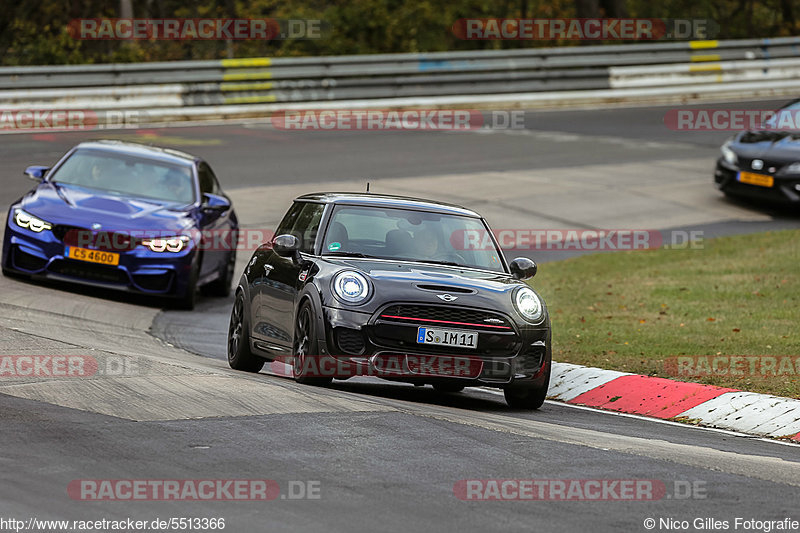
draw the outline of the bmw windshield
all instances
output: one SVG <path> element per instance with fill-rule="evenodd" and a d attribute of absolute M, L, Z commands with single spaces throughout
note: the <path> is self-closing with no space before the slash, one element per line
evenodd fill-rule
<path fill-rule="evenodd" d="M 473 217 L 391 208 L 340 205 L 335 207 L 323 243 L 322 255 L 360 257 L 414 261 L 505 272 L 500 252 L 482 220 Z"/>
<path fill-rule="evenodd" d="M 172 164 L 156 160 L 87 149 L 75 151 L 50 177 L 51 182 L 78 186 L 113 194 L 139 197 L 186 204 L 194 203 L 195 197 L 191 166 Z"/>

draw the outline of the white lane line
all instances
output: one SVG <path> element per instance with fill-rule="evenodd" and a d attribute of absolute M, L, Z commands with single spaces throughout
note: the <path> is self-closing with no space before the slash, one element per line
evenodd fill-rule
<path fill-rule="evenodd" d="M 800 443 L 797 443 L 752 435 L 730 430 L 724 429 L 693 425 L 674 421 L 648 417 L 640 415 L 600 409 L 587 406 L 571 404 L 554 400 L 546 400 L 545 403 L 579 410 L 590 411 L 596 413 L 613 416 L 628 418 L 684 428 L 718 433 L 732 436 L 749 438 L 747 439 L 794 447 L 800 447 Z M 473 389 L 476 391 L 501 396 L 505 395 L 501 390 L 482 389 Z"/>

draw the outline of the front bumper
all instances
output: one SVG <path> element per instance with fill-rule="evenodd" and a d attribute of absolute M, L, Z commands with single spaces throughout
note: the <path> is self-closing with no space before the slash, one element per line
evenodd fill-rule
<path fill-rule="evenodd" d="M 185 291 L 196 251 L 191 245 L 179 253 L 163 253 L 153 252 L 140 245 L 131 250 L 114 250 L 119 256 L 119 264 L 114 266 L 76 260 L 67 257 L 67 245 L 48 229 L 38 233 L 16 226 L 11 221 L 6 227 L 3 243 L 2 264 L 5 270 L 38 278 L 45 278 L 125 291 L 168 296 L 180 296 Z"/>
<path fill-rule="evenodd" d="M 782 176 L 778 174 L 770 174 L 760 171 L 749 171 L 770 175 L 775 179 L 772 187 L 767 187 L 745 183 L 738 181 L 739 172 L 743 169 L 724 161 L 721 157 L 717 162 L 714 174 L 715 183 L 718 189 L 728 194 L 739 196 L 745 196 L 778 203 L 786 203 L 793 204 L 800 203 L 800 176 Z"/>
<path fill-rule="evenodd" d="M 372 375 L 387 379 L 421 384 L 445 381 L 456 381 L 466 386 L 488 386 L 501 387 L 528 382 L 533 385 L 542 380 L 551 358 L 550 333 L 549 320 L 545 319 L 540 325 L 523 324 L 504 314 L 492 311 L 459 308 L 459 312 L 484 313 L 488 316 L 501 317 L 508 328 L 458 325 L 441 325 L 446 328 L 478 333 L 477 349 L 453 348 L 417 343 L 418 327 L 432 325 L 423 321 L 386 319 L 384 312 L 397 304 L 389 304 L 372 314 L 327 307 L 323 307 L 326 353 L 334 360 L 339 378 L 345 378 L 351 375 Z"/>

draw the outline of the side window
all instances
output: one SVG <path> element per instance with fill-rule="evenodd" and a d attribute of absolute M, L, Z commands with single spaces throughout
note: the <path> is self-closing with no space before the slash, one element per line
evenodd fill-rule
<path fill-rule="evenodd" d="M 295 202 L 286 213 L 276 229 L 276 236 L 284 234 L 290 233 L 293 227 L 295 221 L 305 205 L 303 202 Z"/>
<path fill-rule="evenodd" d="M 201 194 L 208 193 L 218 195 L 222 193 L 215 175 L 209 166 L 209 165 L 204 162 L 198 166 L 198 173 L 200 189 Z"/>
<path fill-rule="evenodd" d="M 306 203 L 293 225 L 292 232 L 301 242 L 301 251 L 305 253 L 314 253 L 314 246 L 320 223 L 324 210 L 325 205 L 316 203 Z"/>

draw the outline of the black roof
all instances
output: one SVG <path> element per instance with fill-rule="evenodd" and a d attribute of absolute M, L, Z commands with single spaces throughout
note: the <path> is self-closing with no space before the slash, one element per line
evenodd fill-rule
<path fill-rule="evenodd" d="M 319 192 L 300 196 L 295 200 L 349 205 L 383 207 L 401 208 L 446 214 L 474 217 L 481 218 L 479 214 L 469 209 L 453 204 L 424 199 L 401 196 L 366 193 L 338 192 Z"/>

